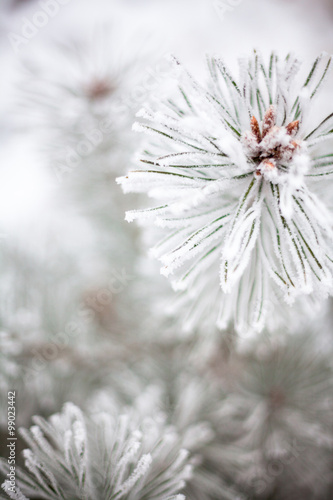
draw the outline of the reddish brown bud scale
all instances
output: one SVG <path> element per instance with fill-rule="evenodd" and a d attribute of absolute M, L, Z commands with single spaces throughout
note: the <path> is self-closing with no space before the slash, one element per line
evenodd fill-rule
<path fill-rule="evenodd" d="M 266 112 L 264 116 L 262 129 L 262 137 L 264 138 L 269 131 L 275 126 L 276 118 L 276 109 L 274 105 L 271 105 Z"/>
<path fill-rule="evenodd" d="M 274 161 L 275 160 L 271 160 L 267 159 L 263 161 L 264 166 L 270 169 L 272 169 L 276 167 L 276 165 Z"/>
<path fill-rule="evenodd" d="M 299 141 L 292 141 L 291 143 L 294 148 L 296 149 L 300 148 L 300 144 Z"/>
<path fill-rule="evenodd" d="M 258 143 L 262 142 L 261 141 L 261 134 L 259 124 L 255 116 L 252 116 L 251 121 L 251 130 L 253 134 L 256 138 Z"/>
<path fill-rule="evenodd" d="M 298 132 L 299 128 L 299 120 L 297 120 L 290 123 L 286 126 L 286 130 L 288 134 L 294 136 Z"/>

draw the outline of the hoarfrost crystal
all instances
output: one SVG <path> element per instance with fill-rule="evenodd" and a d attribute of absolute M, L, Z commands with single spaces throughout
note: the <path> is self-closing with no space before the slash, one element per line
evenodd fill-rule
<path fill-rule="evenodd" d="M 160 201 L 159 205 L 149 209 L 127 212 L 127 220 L 152 220 L 166 232 L 165 238 L 156 245 L 152 252 L 164 263 L 162 273 L 173 278 L 173 287 L 180 292 L 181 300 L 187 302 L 189 324 L 197 325 L 199 312 L 202 319 L 213 315 L 218 328 L 224 328 L 233 320 L 237 332 L 260 331 L 270 321 L 280 326 L 275 317 L 298 297 L 306 295 L 316 303 L 332 293 L 332 217 L 327 186 L 333 172 L 333 154 L 323 148 L 332 137 L 333 113 L 319 123 L 310 112 L 310 107 L 329 70 L 331 58 L 324 54 L 317 58 L 305 80 L 301 80 L 299 60 L 289 55 L 282 61 L 273 53 L 267 64 L 257 52 L 248 59 L 239 61 L 239 78 L 234 78 L 222 60 L 214 58 L 208 60 L 210 82 L 207 87 L 200 86 L 175 60 L 179 94 L 158 105 L 158 110 L 148 107 L 139 114 L 145 121 L 134 126 L 136 130 L 146 132 L 149 136 L 141 162 L 146 168 L 131 171 L 128 176 L 118 179 L 126 192 L 144 192 Z"/>

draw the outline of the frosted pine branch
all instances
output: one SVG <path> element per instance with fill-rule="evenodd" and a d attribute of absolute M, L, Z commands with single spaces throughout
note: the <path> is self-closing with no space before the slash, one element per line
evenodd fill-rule
<path fill-rule="evenodd" d="M 180 446 L 180 439 L 175 430 L 167 426 L 164 417 L 155 412 L 154 417 L 143 417 L 134 408 L 119 416 L 102 413 L 89 417 L 85 415 L 71 403 L 67 403 L 61 414 L 55 414 L 47 421 L 40 417 L 34 417 L 35 425 L 28 430 L 22 430 L 22 435 L 29 447 L 24 453 L 26 471 L 21 469 L 17 471 L 17 488 L 14 493 L 6 482 L 1 486 L 10 498 L 24 499 L 35 498 L 61 500 L 68 498 L 83 500 L 100 498 L 112 500 L 137 500 L 141 499 L 162 500 L 185 500 L 184 496 L 179 493 L 184 487 L 191 474 L 192 467 L 189 460 L 189 453 Z M 8 463 L 4 458 L 0 464 L 3 473 L 7 475 Z"/>
<path fill-rule="evenodd" d="M 300 62 L 289 54 L 283 61 L 273 53 L 267 63 L 255 51 L 251 58 L 239 62 L 239 75 L 235 78 L 220 58 L 208 59 L 209 82 L 206 88 L 200 85 L 175 61 L 179 82 L 179 94 L 153 108 L 148 107 L 139 114 L 144 119 L 134 129 L 147 134 L 145 151 L 141 158 L 141 166 L 118 180 L 126 192 L 144 192 L 159 201 L 153 208 L 128 212 L 127 220 L 141 219 L 147 223 L 151 221 L 162 228 L 166 236 L 152 251 L 163 263 L 162 273 L 171 277 L 174 288 L 190 298 L 192 314 L 206 316 L 211 309 L 218 328 L 224 328 L 232 319 L 238 331 L 261 330 L 266 323 L 271 300 L 291 304 L 297 297 L 311 294 L 319 300 L 332 293 L 332 218 L 326 186 L 331 180 L 333 172 L 333 153 L 326 153 L 321 147 L 332 138 L 333 113 L 319 124 L 312 118 L 309 110 L 326 77 L 331 64 L 331 58 L 323 54 L 316 59 L 305 81 L 299 78 Z"/>

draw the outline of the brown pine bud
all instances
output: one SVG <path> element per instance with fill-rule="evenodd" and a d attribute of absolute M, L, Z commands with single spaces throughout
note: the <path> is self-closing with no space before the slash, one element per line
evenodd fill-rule
<path fill-rule="evenodd" d="M 263 120 L 263 124 L 262 137 L 264 138 L 267 133 L 275 126 L 276 118 L 276 109 L 274 105 L 271 105 L 266 112 Z"/>
<path fill-rule="evenodd" d="M 256 138 L 258 143 L 262 142 L 261 141 L 261 134 L 259 124 L 255 116 L 252 116 L 251 121 L 251 130 L 253 134 Z"/>
<path fill-rule="evenodd" d="M 287 133 L 292 136 L 296 135 L 296 134 L 299 129 L 299 120 L 297 120 L 290 123 L 286 126 Z"/>

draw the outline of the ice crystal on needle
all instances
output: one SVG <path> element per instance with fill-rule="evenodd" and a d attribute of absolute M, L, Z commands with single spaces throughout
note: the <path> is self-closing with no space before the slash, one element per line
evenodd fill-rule
<path fill-rule="evenodd" d="M 141 161 L 145 168 L 134 170 L 119 180 L 126 192 L 146 192 L 161 203 L 153 208 L 128 212 L 126 218 L 152 220 L 165 231 L 165 237 L 153 250 L 164 265 L 161 273 L 173 276 L 173 287 L 191 297 L 193 313 L 204 308 L 202 318 L 211 309 L 218 327 L 223 328 L 232 320 L 238 331 L 247 329 L 260 330 L 266 323 L 272 300 L 280 305 L 293 302 L 296 297 L 315 293 L 320 300 L 332 292 L 332 220 L 326 186 L 333 172 L 332 163 L 333 154 L 322 149 L 324 142 L 332 138 L 333 113 L 319 123 L 310 112 L 310 107 L 329 70 L 331 58 L 324 53 L 316 59 L 307 77 L 302 79 L 298 60 L 289 55 L 282 61 L 273 53 L 267 63 L 255 51 L 249 59 L 240 61 L 238 79 L 233 76 L 221 59 L 213 58 L 208 60 L 210 83 L 206 88 L 199 84 L 174 60 L 179 76 L 178 95 L 158 105 L 158 109 L 147 108 L 140 113 L 144 120 L 134 127 L 150 135 Z"/>

